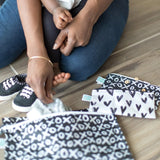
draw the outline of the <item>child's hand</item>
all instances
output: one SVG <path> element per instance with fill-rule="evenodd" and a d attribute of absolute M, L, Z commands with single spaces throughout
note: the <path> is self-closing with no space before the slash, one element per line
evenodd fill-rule
<path fill-rule="evenodd" d="M 66 9 L 62 7 L 58 7 L 54 9 L 53 14 L 53 20 L 55 24 L 55 26 L 59 29 L 64 29 L 68 23 L 70 23 L 72 20 L 72 16 L 70 12 Z"/>

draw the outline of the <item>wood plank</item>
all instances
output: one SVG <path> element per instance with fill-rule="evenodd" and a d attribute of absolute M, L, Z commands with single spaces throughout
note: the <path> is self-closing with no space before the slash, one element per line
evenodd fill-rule
<path fill-rule="evenodd" d="M 0 117 L 0 127 L 2 125 L 2 121 L 1 121 L 3 117 L 17 117 L 26 116 L 26 113 L 22 113 L 15 111 L 12 107 L 12 98 L 11 100 L 5 101 L 0 103 L 0 114 L 1 112 Z"/>
<path fill-rule="evenodd" d="M 122 52 L 120 52 L 116 54 L 112 54 L 109 58 L 104 65 L 103 65 L 101 70 L 107 70 L 115 67 L 119 67 L 124 64 L 131 60 L 136 59 L 140 56 L 144 56 L 145 59 L 145 55 L 146 53 L 146 57 L 148 53 L 152 54 L 152 52 L 159 52 L 160 36 L 158 36 L 156 37 L 151 39 L 144 42 L 140 44 L 125 50 Z M 134 66 L 130 66 L 130 69 L 134 69 L 135 68 L 131 68 Z"/>
<path fill-rule="evenodd" d="M 123 34 L 115 50 L 115 51 L 123 48 L 134 43 L 135 43 L 160 32 L 160 9 L 160 1 L 158 0 L 153 0 L 155 1 L 149 0 L 142 1 L 136 0 L 130 0 L 129 3 L 130 9 L 129 14 L 128 21 Z"/>
<path fill-rule="evenodd" d="M 0 69 L 0 82 L 1 82 L 6 79 L 10 77 L 16 75 L 14 73 L 8 65 L 7 67 Z"/>
<path fill-rule="evenodd" d="M 17 71 L 16 72 L 20 74 L 21 73 L 27 73 L 28 57 L 27 59 L 26 51 L 24 51 L 22 55 L 14 62 L 12 64 L 13 68 Z"/>

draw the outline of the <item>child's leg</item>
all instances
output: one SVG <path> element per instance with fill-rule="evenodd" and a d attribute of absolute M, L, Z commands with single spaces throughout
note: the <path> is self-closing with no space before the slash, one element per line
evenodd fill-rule
<path fill-rule="evenodd" d="M 55 26 L 53 22 L 53 17 L 44 7 L 42 10 L 43 20 L 43 24 L 44 36 L 45 44 L 47 51 L 49 57 L 52 62 L 53 62 L 55 75 L 57 75 L 54 78 L 53 85 L 55 86 L 62 83 L 66 82 L 70 77 L 70 74 L 68 73 L 61 72 L 59 68 L 59 63 L 61 54 L 59 49 L 57 50 L 53 50 L 53 46 L 54 42 L 56 39 L 59 33 L 59 31 Z"/>
<path fill-rule="evenodd" d="M 58 50 L 53 50 L 53 46 L 54 42 L 56 39 L 60 31 L 56 28 L 53 22 L 53 15 L 51 14 L 43 7 L 42 9 L 43 23 L 44 38 L 45 44 L 48 54 L 48 55 L 50 59 L 53 63 L 59 63 L 60 59 L 60 54 L 61 54 L 58 48 Z"/>
<path fill-rule="evenodd" d="M 26 47 L 25 39 L 22 27 L 19 16 L 17 6 L 17 1 L 15 0 L 6 0 L 0 8 L 0 68 L 4 67 L 8 65 L 14 61 L 22 52 Z"/>
<path fill-rule="evenodd" d="M 53 62 L 54 66 L 55 69 L 57 73 L 56 74 L 60 73 L 59 64 L 61 56 L 61 53 L 59 49 L 57 50 L 53 50 L 53 46 L 56 39 L 60 31 L 60 30 L 57 29 L 53 21 L 53 15 L 51 14 L 43 7 L 42 12 L 43 25 L 44 37 L 45 44 L 48 54 L 49 57 L 52 62 Z M 80 4 L 82 5 L 79 5 L 78 9 L 73 9 L 73 11 L 71 11 L 73 18 L 76 15 L 85 4 L 86 0 L 81 0 L 84 2 Z"/>

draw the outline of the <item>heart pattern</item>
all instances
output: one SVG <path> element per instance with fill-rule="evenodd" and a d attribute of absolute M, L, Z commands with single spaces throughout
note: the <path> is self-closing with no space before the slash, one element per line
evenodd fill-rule
<path fill-rule="evenodd" d="M 137 104 L 136 103 L 136 107 L 139 112 L 142 106 Z"/>
<path fill-rule="evenodd" d="M 127 105 L 130 107 L 132 103 L 132 101 L 130 100 L 126 100 Z"/>
<path fill-rule="evenodd" d="M 145 92 L 150 93 L 154 93 L 149 95 L 151 99 L 154 99 L 155 101 L 155 109 L 157 109 L 159 105 L 160 101 L 160 87 L 155 85 L 153 85 L 147 82 L 139 80 L 135 80 L 135 79 L 130 77 L 118 74 L 112 73 L 111 73 L 106 76 L 106 79 L 102 85 L 102 88 L 111 89 L 115 89 L 126 90 L 130 91 L 131 96 L 135 97 L 134 96 L 137 91 L 142 93 L 143 94 Z"/>
<path fill-rule="evenodd" d="M 119 103 L 123 97 L 123 95 L 119 96 L 117 96 L 117 99 Z"/>
<path fill-rule="evenodd" d="M 126 106 L 122 107 L 124 106 L 121 106 L 121 110 L 122 114 L 126 111 L 127 107 Z"/>
<path fill-rule="evenodd" d="M 94 112 L 97 112 L 99 108 L 100 107 L 94 107 Z"/>
<path fill-rule="evenodd" d="M 113 101 L 109 100 L 111 101 L 106 102 L 108 101 L 104 101 L 104 105 L 106 105 L 108 107 L 111 103 Z"/>
<path fill-rule="evenodd" d="M 155 112 L 154 97 L 153 93 L 142 92 L 125 90 L 114 89 L 114 91 L 112 91 L 113 95 L 109 93 L 111 93 L 111 89 L 109 90 L 104 88 L 98 89 L 96 89 L 92 90 L 92 95 L 90 104 L 89 109 L 89 111 L 111 114 L 127 116 L 141 118 L 146 118 L 155 119 L 156 117 Z M 103 100 L 102 98 L 103 96 Z"/>
<path fill-rule="evenodd" d="M 111 108 L 112 113 L 115 114 L 117 110 L 117 108 Z"/>
<path fill-rule="evenodd" d="M 130 91 L 129 89 L 129 94 L 134 98 L 136 92 L 134 91 Z"/>
<path fill-rule="evenodd" d="M 149 108 L 149 113 L 151 113 L 155 110 L 153 108 Z"/>
<path fill-rule="evenodd" d="M 94 105 L 98 102 L 91 102 L 91 105 Z"/>
<path fill-rule="evenodd" d="M 101 97 L 99 94 L 98 99 L 100 102 L 102 100 L 104 96 L 102 95 Z"/>
<path fill-rule="evenodd" d="M 147 98 L 145 97 L 146 98 L 142 98 L 142 101 L 145 103 L 147 103 Z M 151 96 L 150 95 L 150 97 L 151 97 Z"/>
<path fill-rule="evenodd" d="M 141 113 L 141 114 L 144 119 L 147 115 L 147 113 Z"/>

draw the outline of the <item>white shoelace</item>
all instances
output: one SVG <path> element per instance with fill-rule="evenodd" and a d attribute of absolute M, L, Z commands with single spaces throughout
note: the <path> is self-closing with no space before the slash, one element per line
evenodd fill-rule
<path fill-rule="evenodd" d="M 25 86 L 22 90 L 20 94 L 20 96 L 22 96 L 28 99 L 30 98 L 30 97 L 33 93 L 33 89 L 31 87 L 27 86 Z"/>
<path fill-rule="evenodd" d="M 15 86 L 15 82 L 13 78 L 9 78 L 11 79 L 7 79 L 7 80 L 3 82 L 3 87 L 6 91 L 7 90 L 13 86 L 14 84 Z"/>

